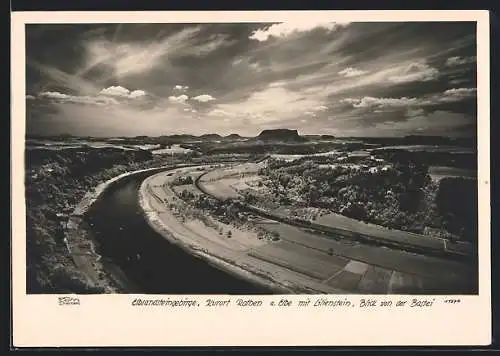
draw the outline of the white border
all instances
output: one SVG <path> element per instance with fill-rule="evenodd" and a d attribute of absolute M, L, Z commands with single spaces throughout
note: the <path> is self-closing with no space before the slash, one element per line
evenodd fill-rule
<path fill-rule="evenodd" d="M 12 104 L 11 135 L 12 140 L 11 163 L 12 232 L 13 345 L 17 347 L 68 346 L 295 346 L 436 345 L 487 345 L 491 342 L 490 185 L 489 128 L 489 13 L 485 10 L 447 11 L 335 11 L 195 12 L 19 12 L 11 14 Z M 388 21 L 477 21 L 477 54 L 478 66 L 477 87 L 478 99 L 479 223 L 480 292 L 478 296 L 460 296 L 461 302 L 455 305 L 442 303 L 445 297 L 428 297 L 436 299 L 434 307 L 420 310 L 410 309 L 389 309 L 363 310 L 359 309 L 273 308 L 268 306 L 270 300 L 278 300 L 279 296 L 262 297 L 265 306 L 259 309 L 243 309 L 235 307 L 214 310 L 203 308 L 195 310 L 182 308 L 164 309 L 156 307 L 130 307 L 134 296 L 105 295 L 80 297 L 80 307 L 58 307 L 56 295 L 25 295 L 26 280 L 24 178 L 25 86 L 25 65 L 24 24 L 29 23 L 97 23 L 264 22 L 306 21 L 311 15 L 315 20 L 369 22 Z M 299 295 L 286 297 L 295 302 L 304 297 Z M 400 296 L 386 296 L 386 300 L 399 300 Z M 365 296 L 350 296 L 351 300 L 356 301 Z M 204 296 L 192 297 L 204 301 Z"/>

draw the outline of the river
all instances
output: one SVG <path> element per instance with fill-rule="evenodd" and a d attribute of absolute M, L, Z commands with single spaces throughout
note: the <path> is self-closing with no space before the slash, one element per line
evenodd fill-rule
<path fill-rule="evenodd" d="M 138 190 L 141 183 L 151 172 L 147 172 L 125 178 L 113 185 L 95 202 L 86 215 L 84 227 L 90 230 L 94 238 L 98 252 L 103 256 L 103 261 L 115 275 L 119 275 L 126 293 L 169 294 L 269 294 L 273 292 L 235 277 L 210 265 L 206 262 L 195 257 L 169 242 L 163 237 L 151 229 L 145 220 L 138 204 Z"/>

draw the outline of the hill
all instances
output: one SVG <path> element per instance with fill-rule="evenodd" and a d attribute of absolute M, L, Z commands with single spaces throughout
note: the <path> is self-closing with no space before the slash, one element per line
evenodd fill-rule
<path fill-rule="evenodd" d="M 242 139 L 242 137 L 238 134 L 232 134 L 228 135 L 224 137 L 225 139 L 234 140 Z"/>

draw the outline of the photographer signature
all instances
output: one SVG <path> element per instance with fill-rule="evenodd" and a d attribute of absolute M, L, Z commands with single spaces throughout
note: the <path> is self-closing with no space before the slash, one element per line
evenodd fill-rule
<path fill-rule="evenodd" d="M 58 300 L 58 304 L 61 305 L 80 305 L 80 301 L 79 298 L 75 297 L 59 297 Z"/>

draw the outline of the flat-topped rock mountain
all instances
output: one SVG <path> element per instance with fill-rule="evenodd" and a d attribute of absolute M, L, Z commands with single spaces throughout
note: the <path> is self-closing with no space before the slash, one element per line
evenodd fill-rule
<path fill-rule="evenodd" d="M 296 142 L 306 140 L 300 136 L 297 130 L 287 129 L 267 129 L 269 130 L 264 130 L 255 138 L 263 141 L 292 141 Z"/>

